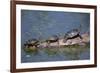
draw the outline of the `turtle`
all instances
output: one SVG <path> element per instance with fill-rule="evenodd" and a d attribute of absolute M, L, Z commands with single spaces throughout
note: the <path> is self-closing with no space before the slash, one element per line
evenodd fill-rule
<path fill-rule="evenodd" d="M 27 41 L 26 42 L 24 45 L 24 46 L 29 48 L 30 47 L 34 47 L 32 46 L 37 47 L 38 47 L 39 43 L 40 42 L 36 39 L 32 39 Z"/>
<path fill-rule="evenodd" d="M 46 40 L 44 41 L 48 43 L 48 47 L 51 43 L 53 43 L 57 42 L 59 46 L 59 37 L 57 35 L 53 35 L 53 36 Z"/>
<path fill-rule="evenodd" d="M 64 35 L 64 40 L 63 41 L 64 43 L 68 41 L 66 40 L 73 39 L 79 37 L 81 40 L 82 38 L 81 34 L 80 36 L 80 31 L 78 29 L 74 29 L 69 31 Z"/>

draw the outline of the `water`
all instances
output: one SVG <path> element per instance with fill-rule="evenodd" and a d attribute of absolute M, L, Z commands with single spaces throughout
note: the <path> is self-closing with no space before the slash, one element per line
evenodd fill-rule
<path fill-rule="evenodd" d="M 41 39 L 46 39 L 54 35 L 60 36 L 61 35 L 63 36 L 65 34 L 69 31 L 73 29 L 78 29 L 80 30 L 80 34 L 87 32 L 91 32 L 89 31 L 90 29 L 90 14 L 88 13 L 72 12 L 68 12 L 54 11 L 47 11 L 31 10 L 21 10 L 21 40 L 22 46 L 25 42 L 26 41 L 32 38 Z"/>
<path fill-rule="evenodd" d="M 48 48 L 42 48 L 37 50 L 39 51 L 37 51 L 34 53 L 35 52 L 31 53 L 27 53 L 23 50 L 22 49 L 22 54 L 21 61 L 22 63 L 31 62 L 41 62 L 56 61 L 64 61 L 79 60 L 86 60 L 90 59 L 90 49 L 85 47 L 79 48 L 70 48 L 66 47 L 68 48 L 65 47 L 63 48 L 50 48 L 52 49 Z"/>
<path fill-rule="evenodd" d="M 47 38 L 54 36 L 52 35 L 57 35 L 59 37 L 64 37 L 65 34 L 70 30 L 74 29 L 78 29 L 80 30 L 80 34 L 87 32 L 91 32 L 89 31 L 90 27 L 90 14 L 88 13 L 72 12 L 67 12 L 55 11 L 51 11 L 35 10 L 21 10 L 21 45 L 22 45 L 28 40 L 33 38 L 42 40 L 49 39 Z M 80 46 L 78 47 L 70 47 L 72 48 L 68 47 L 54 48 L 37 48 L 36 51 L 35 51 L 31 53 L 26 53 L 23 49 L 25 48 L 22 48 L 21 55 L 21 60 L 22 64 L 24 62 L 39 62 L 56 61 L 61 61 L 78 60 L 85 60 L 90 59 L 90 47 L 84 47 Z M 22 47 L 24 46 L 20 46 Z"/>

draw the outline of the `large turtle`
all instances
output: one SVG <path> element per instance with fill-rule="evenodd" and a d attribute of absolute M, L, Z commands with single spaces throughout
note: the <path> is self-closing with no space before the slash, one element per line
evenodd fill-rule
<path fill-rule="evenodd" d="M 66 40 L 73 39 L 79 37 L 81 40 L 82 38 L 78 29 L 74 29 L 72 30 L 67 32 L 64 36 L 64 42 L 63 40 L 64 43 L 68 41 Z"/>

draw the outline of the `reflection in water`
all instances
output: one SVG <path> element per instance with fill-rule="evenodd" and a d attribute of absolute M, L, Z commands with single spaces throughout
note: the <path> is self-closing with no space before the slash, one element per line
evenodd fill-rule
<path fill-rule="evenodd" d="M 21 60 L 22 64 L 24 62 L 39 62 L 54 61 L 61 61 L 76 60 L 85 60 L 90 59 L 90 53 L 89 44 L 88 44 L 84 46 L 74 45 L 68 46 L 64 46 L 59 48 L 55 47 L 57 48 L 37 48 L 33 50 L 31 48 L 30 52 L 28 48 L 28 50 L 23 50 L 22 48 L 22 56 Z"/>

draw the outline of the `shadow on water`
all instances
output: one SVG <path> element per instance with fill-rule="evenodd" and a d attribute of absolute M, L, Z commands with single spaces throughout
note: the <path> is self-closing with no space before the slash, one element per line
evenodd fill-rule
<path fill-rule="evenodd" d="M 64 46 L 59 48 L 55 47 L 57 48 L 27 48 L 23 50 L 22 48 L 22 51 L 21 61 L 22 63 L 25 62 L 38 62 L 53 61 L 61 61 L 76 60 L 83 60 L 90 59 L 90 44 L 87 43 L 85 46 L 76 45 L 72 45 Z"/>

